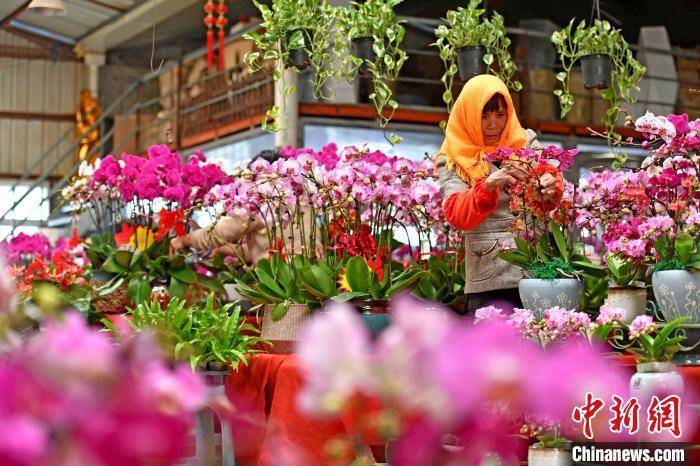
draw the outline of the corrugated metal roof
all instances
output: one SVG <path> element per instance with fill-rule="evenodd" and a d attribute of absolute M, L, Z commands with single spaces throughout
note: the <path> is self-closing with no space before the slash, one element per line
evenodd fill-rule
<path fill-rule="evenodd" d="M 116 18 L 144 0 L 62 0 L 68 13 L 57 16 L 45 16 L 26 10 L 12 20 L 11 25 L 20 29 L 38 28 L 39 30 L 58 35 L 68 39 L 75 41 L 104 24 Z M 23 5 L 27 0 L 1 0 L 0 5 L 0 21 L 4 18 Z"/>

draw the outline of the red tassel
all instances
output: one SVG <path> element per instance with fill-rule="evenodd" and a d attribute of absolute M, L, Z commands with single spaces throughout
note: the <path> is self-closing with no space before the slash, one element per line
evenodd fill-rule
<path fill-rule="evenodd" d="M 206 57 L 208 67 L 213 67 L 214 62 L 213 61 L 213 47 L 214 35 L 213 30 L 209 29 L 206 34 L 206 40 L 207 44 Z"/>
<path fill-rule="evenodd" d="M 220 29 L 218 34 L 219 40 L 219 44 L 218 69 L 222 72 L 225 68 L 224 50 L 225 32 L 223 29 Z"/>

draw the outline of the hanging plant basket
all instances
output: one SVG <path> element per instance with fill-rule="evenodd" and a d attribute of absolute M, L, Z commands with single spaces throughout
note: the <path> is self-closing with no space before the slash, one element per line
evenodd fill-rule
<path fill-rule="evenodd" d="M 310 63 L 309 56 L 305 48 L 301 48 L 295 49 L 290 50 L 286 64 L 287 67 L 294 67 L 300 70 L 303 70 L 309 67 Z M 301 30 L 302 36 L 303 34 L 305 44 L 310 44 L 311 34 L 306 30 Z M 296 31 L 292 30 L 294 31 L 290 31 L 290 35 Z"/>
<path fill-rule="evenodd" d="M 584 83 L 585 88 L 590 89 L 605 89 L 610 87 L 611 81 L 612 62 L 609 56 L 604 54 L 594 54 L 581 57 L 581 64 Z"/>
<path fill-rule="evenodd" d="M 460 80 L 467 81 L 475 76 L 487 73 L 487 66 L 484 60 L 486 49 L 482 46 L 466 46 L 456 49 Z"/>
<path fill-rule="evenodd" d="M 352 40 L 353 50 L 353 55 L 363 60 L 359 67 L 358 71 L 360 75 L 365 76 L 369 73 L 366 64 L 367 61 L 374 62 L 376 58 L 376 55 L 373 48 L 374 42 L 374 36 L 361 36 L 363 37 L 358 37 Z"/>

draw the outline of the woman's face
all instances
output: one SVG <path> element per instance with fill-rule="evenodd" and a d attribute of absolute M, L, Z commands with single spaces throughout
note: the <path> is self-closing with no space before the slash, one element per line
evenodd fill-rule
<path fill-rule="evenodd" d="M 498 144 L 501 135 L 507 123 L 507 110 L 504 105 L 503 106 L 499 100 L 499 106 L 497 111 L 489 111 L 485 110 L 482 114 L 481 127 L 484 143 L 486 146 L 493 146 Z"/>

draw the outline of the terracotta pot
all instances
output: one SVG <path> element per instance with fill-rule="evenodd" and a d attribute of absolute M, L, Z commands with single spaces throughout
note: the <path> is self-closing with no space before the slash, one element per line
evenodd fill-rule
<path fill-rule="evenodd" d="M 264 306 L 262 315 L 261 338 L 270 342 L 272 346 L 268 351 L 272 353 L 289 354 L 293 352 L 295 343 L 300 337 L 303 326 L 309 317 L 310 313 L 308 306 L 304 304 L 291 304 L 285 315 L 277 321 L 273 321 L 272 314 L 276 305 L 268 305 Z"/>

